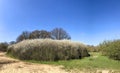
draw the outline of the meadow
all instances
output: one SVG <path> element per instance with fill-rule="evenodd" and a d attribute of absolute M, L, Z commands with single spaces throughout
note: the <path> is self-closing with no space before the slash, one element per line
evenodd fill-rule
<path fill-rule="evenodd" d="M 107 57 L 102 55 L 101 53 L 95 52 L 90 52 L 91 57 L 90 55 L 90 57 L 86 57 L 82 59 L 71 60 L 67 61 L 59 61 L 53 62 L 55 61 L 51 62 L 39 61 L 31 60 L 27 60 L 24 62 L 28 62 L 40 64 L 48 64 L 52 65 L 63 66 L 63 68 L 69 71 L 73 70 L 77 70 L 76 71 L 75 73 L 80 73 L 78 72 L 83 71 L 85 73 L 90 73 L 88 72 L 95 73 L 99 73 L 97 72 L 102 73 L 104 72 L 101 72 L 105 70 L 108 71 L 105 73 L 109 73 L 108 72 L 111 73 L 120 73 L 120 62 L 115 60 L 113 60 Z"/>

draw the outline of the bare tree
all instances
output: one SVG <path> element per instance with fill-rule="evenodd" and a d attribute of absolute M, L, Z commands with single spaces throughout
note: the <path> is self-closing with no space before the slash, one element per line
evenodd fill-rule
<path fill-rule="evenodd" d="M 22 34 L 18 36 L 18 39 L 17 37 L 16 42 L 19 42 L 23 40 L 29 39 L 30 33 L 31 32 L 25 31 L 23 32 L 22 33 Z"/>
<path fill-rule="evenodd" d="M 51 38 L 50 32 L 49 32 L 45 30 L 42 30 L 38 31 L 40 30 L 37 30 L 33 31 L 30 35 L 30 39 L 35 39 L 39 38 L 43 39 L 47 38 Z"/>
<path fill-rule="evenodd" d="M 61 28 L 56 28 L 52 30 L 51 33 L 52 38 L 58 40 L 67 39 L 71 39 L 70 35 L 64 30 Z"/>

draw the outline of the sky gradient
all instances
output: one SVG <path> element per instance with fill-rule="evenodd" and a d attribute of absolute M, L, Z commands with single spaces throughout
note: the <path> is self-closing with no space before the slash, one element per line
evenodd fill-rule
<path fill-rule="evenodd" d="M 40 30 L 44 29 L 45 30 L 51 31 L 53 28 L 60 27 L 66 30 L 71 36 L 73 41 L 77 41 L 81 42 L 85 44 L 94 45 L 96 45 L 105 40 L 107 40 L 120 39 L 120 0 L 0 0 L 0 42 L 4 42 L 6 41 L 8 42 L 16 39 L 22 32 L 23 31 L 32 31 L 37 29 Z"/>

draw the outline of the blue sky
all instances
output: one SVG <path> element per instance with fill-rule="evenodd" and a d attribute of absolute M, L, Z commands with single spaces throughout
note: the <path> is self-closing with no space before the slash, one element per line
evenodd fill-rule
<path fill-rule="evenodd" d="M 96 45 L 105 40 L 120 39 L 120 0 L 0 0 L 0 42 L 8 41 L 6 42 L 8 42 L 16 39 L 19 34 L 21 34 L 22 31 L 32 31 L 37 29 L 40 30 L 42 29 L 50 31 L 51 30 L 56 27 L 60 27 L 66 30 L 71 36 L 73 41 L 78 41 L 83 43 L 92 45 Z"/>

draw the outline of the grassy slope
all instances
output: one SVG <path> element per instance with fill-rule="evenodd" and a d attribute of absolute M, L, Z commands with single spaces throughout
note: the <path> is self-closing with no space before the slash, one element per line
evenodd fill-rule
<path fill-rule="evenodd" d="M 83 59 L 77 60 L 62 61 L 52 62 L 47 62 L 35 61 L 31 60 L 30 62 L 30 60 L 26 62 L 38 63 L 47 64 L 58 65 L 62 65 L 66 68 L 64 69 L 69 69 L 67 70 L 72 69 L 93 69 L 91 70 L 96 69 L 109 69 L 116 70 L 120 70 L 120 61 L 117 61 L 113 60 L 101 55 L 100 53 L 91 53 L 91 57 L 87 57 Z"/>

